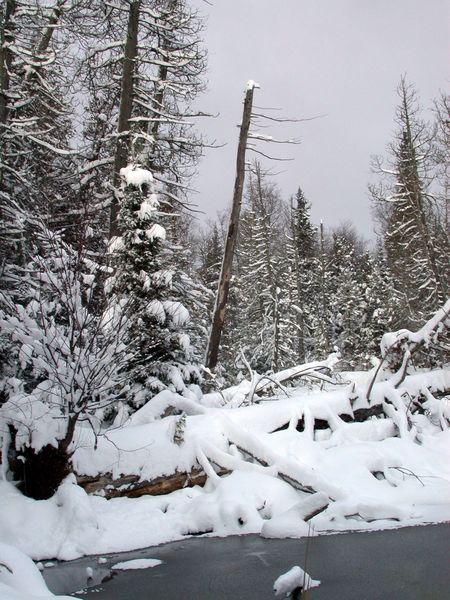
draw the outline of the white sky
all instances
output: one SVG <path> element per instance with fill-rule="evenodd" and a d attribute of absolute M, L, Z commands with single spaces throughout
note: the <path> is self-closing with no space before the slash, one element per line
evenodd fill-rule
<path fill-rule="evenodd" d="M 447 69 L 449 0 L 208 0 L 191 0 L 191 4 L 208 17 L 205 34 L 205 43 L 209 53 L 208 91 L 199 101 L 201 108 L 212 113 L 220 113 L 216 119 L 202 119 L 198 125 L 208 138 L 227 145 L 223 148 L 206 151 L 194 186 L 200 193 L 193 199 L 211 218 L 231 203 L 238 133 L 236 126 L 240 121 L 245 83 L 252 78 L 262 86 L 255 94 L 255 105 L 282 108 L 284 116 L 303 118 L 324 114 L 322 119 L 284 126 L 284 137 L 300 137 L 301 146 L 281 148 L 277 146 L 261 148 L 295 158 L 294 162 L 272 163 L 274 171 L 285 171 L 275 178 L 285 198 L 295 193 L 300 184 L 312 205 L 312 217 L 316 223 L 322 218 L 328 227 L 346 220 L 353 221 L 361 233 L 371 237 L 372 225 L 367 188 L 370 178 L 370 157 L 374 154 L 383 154 L 394 130 L 393 118 L 397 100 L 395 91 L 402 73 L 416 85 L 423 105 L 429 106 L 440 90 L 448 89 L 449 73 Z"/>

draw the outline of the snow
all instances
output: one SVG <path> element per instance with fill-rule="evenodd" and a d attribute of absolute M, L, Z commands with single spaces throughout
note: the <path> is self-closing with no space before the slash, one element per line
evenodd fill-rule
<path fill-rule="evenodd" d="M 260 85 L 254 81 L 252 80 L 248 80 L 246 86 L 246 90 L 259 89 L 260 87 Z"/>
<path fill-rule="evenodd" d="M 223 392 L 220 405 L 215 395 L 201 396 L 198 389 L 187 397 L 165 390 L 127 419 L 125 414 L 113 429 L 95 434 L 87 424 L 78 426 L 72 448 L 74 469 L 78 476 L 104 474 L 115 479 L 132 474 L 141 482 L 202 468 L 208 476 L 204 487 L 186 487 L 167 495 L 107 499 L 101 495 L 88 495 L 70 475 L 50 500 L 35 501 L 23 496 L 5 476 L 0 481 L 0 539 L 13 540 L 16 548 L 37 560 L 59 559 L 68 560 L 87 554 L 103 555 L 155 545 L 197 534 L 220 535 L 256 533 L 266 537 L 303 537 L 332 531 L 371 530 L 450 520 L 450 429 L 448 425 L 448 402 L 434 397 L 432 392 L 448 385 L 448 371 L 438 370 L 432 373 L 413 373 L 397 389 L 387 380 L 373 385 L 372 405 L 391 399 L 388 418 L 346 423 L 340 416 L 353 414 L 354 406 L 367 407 L 366 390 L 371 378 L 369 373 L 345 373 L 346 386 L 325 385 L 324 389 L 303 387 L 289 388 L 289 395 L 248 405 L 247 394 L 253 383 L 246 381 Z M 428 414 L 407 414 L 408 394 L 426 393 Z M 186 414 L 181 442 L 173 439 L 179 413 Z M 322 431 L 313 428 L 315 419 L 327 420 L 330 426 Z"/>
<path fill-rule="evenodd" d="M 190 318 L 188 310 L 184 307 L 182 303 L 177 301 L 167 301 L 163 301 L 163 305 L 166 312 L 169 315 L 172 322 L 175 326 L 182 326 L 187 324 Z"/>
<path fill-rule="evenodd" d="M 445 303 L 422 328 L 415 332 L 404 329 L 394 332 L 385 333 L 382 338 L 380 346 L 384 357 L 391 348 L 398 345 L 402 342 L 413 343 L 419 343 L 424 341 L 426 345 L 433 341 L 433 338 L 436 332 L 441 328 L 444 321 L 450 322 L 450 298 Z"/>
<path fill-rule="evenodd" d="M 46 585 L 38 567 L 33 562 L 30 558 L 12 546 L 4 543 L 0 542 L 0 600 L 47 600 L 58 598 L 61 600 L 73 600 L 74 596 L 56 596 L 52 594 Z"/>
<path fill-rule="evenodd" d="M 122 236 L 116 236 L 112 237 L 108 245 L 108 252 L 111 254 L 115 252 L 123 250 L 125 246 L 124 243 Z"/>
<path fill-rule="evenodd" d="M 305 590 L 320 586 L 320 580 L 313 580 L 300 566 L 294 566 L 287 572 L 278 577 L 274 583 L 275 596 L 280 596 L 284 595 L 287 596 L 299 587 Z"/>
<path fill-rule="evenodd" d="M 150 196 L 146 197 L 142 203 L 138 212 L 138 217 L 141 219 L 146 219 L 153 218 L 159 204 L 157 199 L 156 194 L 151 194 Z"/>
<path fill-rule="evenodd" d="M 163 226 L 159 225 L 161 224 L 154 223 L 148 230 L 146 230 L 145 234 L 148 239 L 160 239 L 165 240 L 166 238 L 166 232 Z"/>
<path fill-rule="evenodd" d="M 162 564 L 162 561 L 158 559 L 136 559 L 117 563 L 112 566 L 112 570 L 131 570 L 152 568 L 161 564 Z"/>
<path fill-rule="evenodd" d="M 147 304 L 146 311 L 149 316 L 153 316 L 159 323 L 164 323 L 166 316 L 163 304 L 158 299 L 153 299 Z"/>
<path fill-rule="evenodd" d="M 127 186 L 128 185 L 132 185 L 140 188 L 146 184 L 148 185 L 153 183 L 153 176 L 151 172 L 146 169 L 143 169 L 132 164 L 131 164 L 126 167 L 120 169 L 120 175 Z"/>

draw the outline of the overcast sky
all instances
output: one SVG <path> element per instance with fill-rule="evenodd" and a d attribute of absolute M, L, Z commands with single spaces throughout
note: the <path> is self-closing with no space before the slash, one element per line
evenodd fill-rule
<path fill-rule="evenodd" d="M 423 105 L 429 106 L 440 90 L 448 90 L 449 0 L 208 0 L 192 0 L 191 4 L 207 16 L 205 43 L 209 53 L 208 70 L 208 91 L 199 101 L 203 109 L 220 115 L 215 119 L 202 119 L 198 126 L 206 136 L 227 146 L 205 152 L 194 187 L 200 192 L 194 200 L 210 217 L 231 204 L 238 133 L 236 126 L 240 121 L 245 84 L 251 78 L 262 86 L 254 95 L 257 106 L 282 108 L 285 116 L 303 118 L 324 114 L 323 118 L 283 127 L 285 136 L 301 138 L 300 146 L 273 147 L 273 152 L 296 159 L 292 162 L 272 164 L 273 170 L 284 171 L 275 178 L 284 197 L 288 198 L 301 186 L 312 205 L 313 222 L 323 219 L 326 226 L 334 226 L 345 220 L 352 220 L 360 232 L 370 237 L 373 230 L 367 188 L 370 178 L 370 157 L 374 154 L 383 154 L 395 128 L 393 118 L 397 102 L 396 89 L 402 73 L 416 85 Z"/>

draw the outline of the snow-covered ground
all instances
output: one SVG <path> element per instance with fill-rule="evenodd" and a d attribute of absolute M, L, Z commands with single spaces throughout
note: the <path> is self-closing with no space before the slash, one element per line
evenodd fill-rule
<path fill-rule="evenodd" d="M 39 570 L 30 558 L 12 546 L 0 542 L 0 600 L 51 600 L 55 598 L 46 585 Z M 59 600 L 73 600 L 73 597 L 65 596 L 58 596 Z"/>
<path fill-rule="evenodd" d="M 35 501 L 25 497 L 8 480 L 0 480 L 0 539 L 35 559 L 57 558 L 68 560 L 84 555 L 124 551 L 159 544 L 202 532 L 218 536 L 253 533 L 268 537 L 299 537 L 335 531 L 380 529 L 450 520 L 450 437 L 448 400 L 429 398 L 426 415 L 410 415 L 407 401 L 402 400 L 405 391 L 436 390 L 449 385 L 450 373 L 438 370 L 432 377 L 426 374 L 407 377 L 401 387 L 395 389 L 385 381 L 375 385 L 372 394 L 373 403 L 389 397 L 388 418 L 346 423 L 339 415 L 352 415 L 354 410 L 368 406 L 363 393 L 370 374 L 345 375 L 354 382 L 323 390 L 302 388 L 288 390 L 289 395 L 247 406 L 237 406 L 240 402 L 230 402 L 223 407 L 223 397 L 216 395 L 186 398 L 164 391 L 119 427 L 100 437 L 95 450 L 92 434 L 87 428 L 77 431 L 73 461 L 77 475 L 112 473 L 114 478 L 124 474 L 137 474 L 143 480 L 202 467 L 209 477 L 205 486 L 182 489 L 167 495 L 106 499 L 100 495 L 87 495 L 71 475 L 50 500 Z M 174 443 L 174 433 L 181 420 L 176 416 L 160 417 L 169 405 L 188 414 L 181 430 L 182 444 Z M 330 428 L 314 429 L 314 419 L 327 420 Z M 229 474 L 218 477 L 218 467 L 228 470 Z M 300 421 L 303 431 L 296 430 Z"/>

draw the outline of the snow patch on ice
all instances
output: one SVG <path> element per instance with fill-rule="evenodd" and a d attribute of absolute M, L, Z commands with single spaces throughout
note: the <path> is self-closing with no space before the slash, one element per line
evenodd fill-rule
<path fill-rule="evenodd" d="M 133 560 L 125 561 L 117 563 L 112 566 L 112 570 L 132 570 L 152 568 L 161 564 L 162 564 L 162 561 L 158 559 L 135 559 Z"/>
<path fill-rule="evenodd" d="M 313 580 L 300 566 L 294 566 L 287 572 L 278 577 L 274 583 L 274 591 L 276 596 L 289 595 L 297 588 L 301 588 L 305 590 L 319 586 L 321 582 L 318 580 Z"/>

